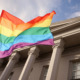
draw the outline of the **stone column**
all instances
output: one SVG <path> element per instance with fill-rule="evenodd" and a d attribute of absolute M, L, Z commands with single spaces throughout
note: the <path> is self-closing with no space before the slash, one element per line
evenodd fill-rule
<path fill-rule="evenodd" d="M 20 57 L 18 53 L 13 53 L 10 57 L 8 63 L 5 68 L 0 77 L 0 80 L 7 80 L 14 66 L 17 62 L 19 58 Z"/>
<path fill-rule="evenodd" d="M 28 57 L 26 62 L 24 66 L 22 71 L 18 80 L 28 80 L 29 76 L 30 73 L 36 58 L 38 57 L 39 53 L 39 49 L 35 46 L 31 48 L 28 54 Z"/>
<path fill-rule="evenodd" d="M 46 80 L 56 80 L 58 68 L 59 63 L 61 55 L 62 52 L 64 48 L 63 47 L 64 44 L 62 40 L 60 39 L 61 40 L 56 40 L 55 43 L 54 47 L 53 45 L 53 50 L 50 62 L 48 72 L 47 73 Z"/>

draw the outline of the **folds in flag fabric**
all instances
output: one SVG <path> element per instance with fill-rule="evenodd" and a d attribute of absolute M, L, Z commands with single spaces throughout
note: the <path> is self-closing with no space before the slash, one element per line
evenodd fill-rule
<path fill-rule="evenodd" d="M 11 54 L 14 49 L 21 48 L 25 46 L 38 45 L 54 45 L 53 36 L 51 33 L 49 28 L 54 14 L 55 14 L 55 11 L 52 12 L 45 15 L 41 17 L 39 16 L 32 20 L 26 23 L 23 22 L 23 21 L 16 17 L 3 10 L 1 15 L 0 18 L 0 58 L 3 58 L 8 56 L 11 55 Z"/>

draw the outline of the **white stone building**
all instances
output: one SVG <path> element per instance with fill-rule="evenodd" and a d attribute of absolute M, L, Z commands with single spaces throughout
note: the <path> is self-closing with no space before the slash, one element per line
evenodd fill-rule
<path fill-rule="evenodd" d="M 51 24 L 51 25 L 50 29 L 54 36 L 54 40 L 55 44 L 54 46 L 46 46 L 42 45 L 38 46 L 26 47 L 19 49 L 15 50 L 11 56 L 3 59 L 0 59 L 0 80 L 80 80 L 80 17 L 75 17 L 77 18 L 74 18 Z"/>

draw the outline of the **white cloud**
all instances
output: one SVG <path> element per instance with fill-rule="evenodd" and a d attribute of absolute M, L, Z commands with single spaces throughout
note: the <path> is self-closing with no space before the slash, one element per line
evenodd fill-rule
<path fill-rule="evenodd" d="M 61 0 L 6 0 L 8 1 L 4 0 L 0 0 L 0 13 L 2 10 L 3 9 L 7 11 L 15 16 L 16 16 L 25 21 L 26 22 L 38 16 L 43 16 L 45 14 L 50 12 L 56 8 L 60 8 L 59 7 L 61 3 Z"/>
<path fill-rule="evenodd" d="M 39 9 L 39 13 L 38 11 L 39 15 L 39 16 L 43 16 L 45 13 L 46 15 L 46 13 L 45 9 Z"/>
<path fill-rule="evenodd" d="M 77 12 L 76 12 L 70 15 L 68 18 L 72 18 L 80 16 L 80 11 L 79 11 Z"/>
<path fill-rule="evenodd" d="M 79 11 L 80 9 L 80 5 L 76 4 L 74 5 L 70 7 L 68 7 L 72 10 L 74 10 Z"/>
<path fill-rule="evenodd" d="M 68 0 L 69 3 L 71 3 L 71 0 Z"/>
<path fill-rule="evenodd" d="M 38 11 L 38 15 L 41 16 L 45 15 L 45 14 L 50 12 L 56 9 L 59 10 L 60 10 L 61 1 L 63 0 L 35 0 L 35 2 L 37 5 Z"/>

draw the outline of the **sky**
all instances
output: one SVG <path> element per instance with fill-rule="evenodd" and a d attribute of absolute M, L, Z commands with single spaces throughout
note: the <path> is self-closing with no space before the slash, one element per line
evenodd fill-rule
<path fill-rule="evenodd" d="M 50 13 L 50 12 L 54 11 L 56 12 L 56 16 L 55 14 L 52 20 L 52 23 L 65 20 L 68 19 L 80 16 L 80 0 L 0 0 L 0 15 L 2 11 L 2 10 L 6 10 L 7 11 L 13 15 L 21 19 L 25 22 L 27 22 L 33 19 L 38 16 L 42 16 L 46 14 L 46 13 Z"/>

